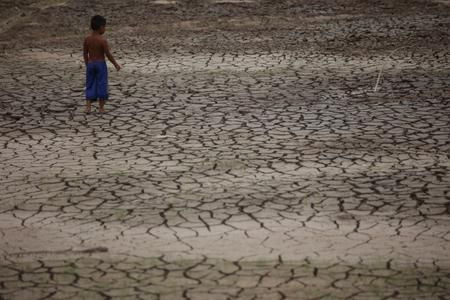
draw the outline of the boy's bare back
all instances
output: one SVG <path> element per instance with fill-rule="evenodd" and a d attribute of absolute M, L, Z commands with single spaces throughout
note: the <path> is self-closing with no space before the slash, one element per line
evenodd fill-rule
<path fill-rule="evenodd" d="M 91 34 L 85 38 L 84 44 L 88 53 L 88 62 L 93 61 L 98 61 L 105 60 L 105 51 L 106 45 L 107 47 L 106 41 L 101 35 L 97 34 Z"/>
<path fill-rule="evenodd" d="M 84 43 L 84 59 L 86 64 L 93 61 L 104 61 L 106 56 L 113 64 L 117 70 L 120 70 L 120 67 L 115 60 L 110 51 L 109 46 L 106 39 L 100 34 L 94 31 L 94 32 L 85 38 Z"/>

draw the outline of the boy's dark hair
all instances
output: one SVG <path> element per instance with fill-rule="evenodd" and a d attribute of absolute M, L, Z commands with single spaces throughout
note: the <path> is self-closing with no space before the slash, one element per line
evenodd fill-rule
<path fill-rule="evenodd" d="M 106 20 L 103 16 L 97 15 L 96 15 L 91 18 L 91 29 L 93 30 L 97 30 L 101 27 L 106 25 Z"/>

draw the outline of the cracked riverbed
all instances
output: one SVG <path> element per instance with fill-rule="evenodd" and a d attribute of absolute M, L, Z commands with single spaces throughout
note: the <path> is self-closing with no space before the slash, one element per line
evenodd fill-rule
<path fill-rule="evenodd" d="M 89 1 L 4 1 L 0 5 L 0 65 L 0 299 L 446 299 L 450 299 L 450 125 L 449 50 L 450 7 L 446 1 L 306 1 Z M 109 21 L 106 35 L 122 69 L 119 73 L 110 69 L 110 97 L 106 114 L 83 112 L 84 69 L 80 48 L 92 12 L 104 14 Z"/>

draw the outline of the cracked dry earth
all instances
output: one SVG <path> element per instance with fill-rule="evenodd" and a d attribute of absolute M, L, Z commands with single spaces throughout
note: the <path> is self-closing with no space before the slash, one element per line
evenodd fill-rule
<path fill-rule="evenodd" d="M 0 61 L 0 299 L 7 299 L 347 299 L 450 299 L 450 173 L 449 4 L 445 1 L 304 1 L 119 1 L 19 1 L 1 0 Z M 79 48 L 91 13 L 104 13 L 109 20 L 107 37 L 124 70 L 110 73 L 110 98 L 107 114 L 83 114 L 83 91 L 84 69 Z M 383 71 L 377 92 L 373 90 L 381 67 Z"/>

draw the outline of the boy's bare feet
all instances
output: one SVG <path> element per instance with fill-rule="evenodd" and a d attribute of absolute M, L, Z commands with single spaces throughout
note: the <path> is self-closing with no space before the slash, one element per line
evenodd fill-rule
<path fill-rule="evenodd" d="M 106 112 L 104 108 L 105 102 L 105 100 L 99 100 L 99 111 L 100 113 L 104 113 Z"/>
<path fill-rule="evenodd" d="M 89 114 L 91 111 L 91 101 L 87 100 L 86 103 L 85 113 Z"/>

